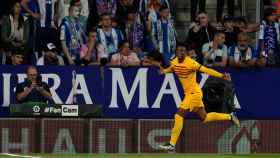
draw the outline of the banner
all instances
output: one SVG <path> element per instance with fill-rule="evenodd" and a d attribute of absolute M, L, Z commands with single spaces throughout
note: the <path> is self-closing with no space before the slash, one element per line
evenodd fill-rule
<path fill-rule="evenodd" d="M 170 118 L 177 109 L 176 105 L 180 104 L 183 92 L 179 82 L 176 77 L 172 74 L 164 75 L 159 75 L 158 69 L 148 68 L 108 68 L 104 70 L 105 82 L 105 96 L 104 111 L 105 115 L 114 117 L 127 118 Z"/>
<path fill-rule="evenodd" d="M 122 118 L 173 118 L 183 98 L 182 88 L 174 74 L 160 75 L 157 69 L 150 68 L 111 68 L 104 69 L 105 83 L 104 91 L 105 95 L 104 112 L 106 116 Z M 236 90 L 235 99 L 236 108 L 238 109 L 238 116 L 245 119 L 279 119 L 280 117 L 279 113 L 280 109 L 279 103 L 280 77 L 280 68 L 269 69 L 228 69 L 220 70 L 220 72 L 229 72 L 231 75 Z M 202 88 L 209 76 L 205 74 L 198 73 L 197 81 Z M 193 114 L 187 114 L 187 117 L 193 117 Z"/>
<path fill-rule="evenodd" d="M 73 70 L 77 74 L 75 79 L 77 91 L 77 100 L 78 104 L 101 104 L 103 107 L 103 113 L 105 117 L 110 118 L 173 118 L 183 98 L 183 93 L 182 88 L 175 74 L 160 75 L 157 69 L 145 67 L 129 67 L 125 68 L 113 67 L 107 67 L 103 68 L 97 67 L 46 67 L 39 67 L 40 72 L 44 81 L 48 83 L 53 97 L 57 104 L 64 104 L 71 103 L 73 96 L 72 79 L 73 81 Z M 280 77 L 280 69 L 276 68 L 266 68 L 264 69 L 224 69 L 220 72 L 230 72 L 236 90 L 235 99 L 236 106 L 238 109 L 238 116 L 245 119 L 280 119 L 279 113 L 280 109 L 279 103 Z M 0 66 L 0 112 L 1 116 L 9 116 L 8 105 L 16 103 L 14 92 L 17 82 L 22 82 L 26 76 L 25 73 L 26 67 Z M 198 73 L 197 81 L 202 88 L 209 76 L 205 74 Z M 187 113 L 187 117 L 192 117 L 197 115 Z"/>

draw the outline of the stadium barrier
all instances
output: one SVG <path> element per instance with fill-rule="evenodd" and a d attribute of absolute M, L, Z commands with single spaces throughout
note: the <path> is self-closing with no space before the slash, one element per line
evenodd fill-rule
<path fill-rule="evenodd" d="M 163 152 L 158 150 L 158 145 L 169 140 L 172 124 L 172 120 L 164 119 L 94 119 L 69 118 L 0 118 L 0 153 L 74 153 L 146 153 Z M 239 154 L 256 153 L 280 153 L 280 148 L 279 139 L 280 121 L 276 120 L 244 120 L 241 124 L 241 128 L 237 128 L 228 122 L 220 122 L 204 124 L 197 120 L 186 120 L 184 128 L 181 137 L 176 147 L 176 152 L 181 153 L 235 153 Z"/>
<path fill-rule="evenodd" d="M 173 74 L 163 75 L 159 75 L 158 70 L 154 68 L 142 67 L 129 67 L 125 68 L 113 67 L 109 67 L 101 68 L 97 66 L 89 67 L 78 67 L 48 66 L 39 68 L 43 80 L 49 85 L 55 104 L 72 104 L 74 90 L 76 93 L 76 100 L 79 105 L 102 105 L 104 117 L 109 118 L 123 118 L 146 119 L 172 119 L 183 97 L 182 89 L 177 79 Z M 234 99 L 236 107 L 238 110 L 237 116 L 241 118 L 253 120 L 258 119 L 269 120 L 280 119 L 279 111 L 280 111 L 279 101 L 280 77 L 280 68 L 266 68 L 262 69 L 225 69 L 220 72 L 230 72 L 235 88 L 236 93 Z M 0 66 L 0 117 L 6 117 L 10 116 L 9 109 L 9 105 L 16 104 L 15 89 L 17 83 L 24 81 L 26 74 L 24 73 L 27 67 L 21 66 L 17 67 L 9 66 Z M 208 79 L 208 75 L 198 73 L 198 81 L 202 89 Z M 75 83 L 76 87 L 73 87 L 73 82 Z M 72 74 L 76 74 L 74 78 Z M 188 114 L 187 117 L 192 116 Z"/>

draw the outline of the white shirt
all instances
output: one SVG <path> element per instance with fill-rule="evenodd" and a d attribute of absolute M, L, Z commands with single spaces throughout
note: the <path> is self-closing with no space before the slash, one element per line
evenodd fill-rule
<path fill-rule="evenodd" d="M 40 57 L 37 61 L 36 65 L 38 66 L 42 66 L 45 65 L 44 60 L 44 55 L 41 56 L 43 57 Z M 57 56 L 58 60 L 58 65 L 65 65 L 65 64 L 62 57 L 61 56 Z"/>
<path fill-rule="evenodd" d="M 212 63 L 209 63 L 209 60 L 212 60 L 214 64 L 215 62 L 216 57 L 218 57 L 227 58 L 228 56 L 227 48 L 226 45 L 223 44 L 221 47 L 222 48 L 214 49 L 213 48 L 213 41 L 209 43 L 205 43 L 202 48 L 202 52 L 205 53 L 204 58 L 204 64 L 207 65 Z"/>

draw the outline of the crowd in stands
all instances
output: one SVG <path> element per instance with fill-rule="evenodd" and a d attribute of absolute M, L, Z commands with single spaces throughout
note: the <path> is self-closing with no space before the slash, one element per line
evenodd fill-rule
<path fill-rule="evenodd" d="M 174 12 L 169 0 L 10 0 L 2 3 L 5 8 L 1 9 L 0 32 L 0 61 L 2 65 L 69 65 L 86 66 L 90 65 L 127 66 L 148 66 L 151 59 L 161 61 L 163 66 L 168 66 L 170 60 L 175 57 L 176 42 L 184 43 L 188 51 L 188 55 L 200 63 L 210 67 L 251 67 L 280 66 L 279 48 L 280 34 L 278 18 L 273 8 L 268 8 L 264 10 L 261 24 L 251 24 L 247 22 L 245 17 L 234 17 L 234 0 L 227 0 L 228 15 L 224 16 L 224 0 L 217 0 L 217 11 L 215 24 L 211 23 L 205 8 L 205 0 L 191 0 L 191 14 L 188 34 L 184 41 L 178 41 L 178 35 L 174 26 L 175 17 L 170 13 Z M 247 34 L 256 32 L 260 35 L 254 39 Z M 255 46 L 252 41 L 257 41 Z"/>

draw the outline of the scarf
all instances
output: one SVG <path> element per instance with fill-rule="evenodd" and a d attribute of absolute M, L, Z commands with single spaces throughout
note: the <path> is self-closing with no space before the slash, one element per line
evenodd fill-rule
<path fill-rule="evenodd" d="M 131 48 L 131 49 L 136 48 L 142 47 L 144 33 L 144 29 L 143 25 L 142 25 L 136 21 L 131 25 L 127 24 L 126 25 L 127 31 L 128 31 L 127 33 L 127 37 L 129 41 Z"/>
<path fill-rule="evenodd" d="M 174 53 L 176 46 L 176 32 L 174 28 L 173 23 L 170 21 L 169 20 L 167 25 L 168 33 L 168 38 L 167 36 L 168 40 L 167 39 L 168 43 L 168 47 L 167 45 L 169 52 L 173 51 Z M 160 52 L 163 52 L 163 36 L 162 21 L 160 20 L 158 20 L 154 27 L 155 32 L 154 33 L 156 37 L 155 37 L 157 41 L 158 47 Z"/>
<path fill-rule="evenodd" d="M 247 52 L 243 52 L 243 54 L 238 47 L 239 46 L 235 46 L 234 55 L 234 61 L 236 62 L 244 60 L 248 61 L 249 60 L 253 58 L 252 50 L 249 46 L 246 51 Z"/>
<path fill-rule="evenodd" d="M 265 22 L 263 22 L 264 35 L 264 39 L 265 53 L 268 54 L 271 50 L 276 51 L 278 43 L 280 40 L 279 25 L 276 23 L 272 24 L 274 25 L 269 25 Z"/>
<path fill-rule="evenodd" d="M 69 30 L 70 37 L 68 45 L 69 45 L 69 49 L 72 55 L 79 55 L 80 51 L 80 49 L 85 42 L 84 41 L 83 37 L 86 37 L 82 29 L 80 22 L 74 22 L 69 18 L 71 17 L 67 17 L 65 18 L 65 22 L 68 32 Z"/>
<path fill-rule="evenodd" d="M 99 30 L 97 31 L 100 39 L 101 44 L 104 46 L 105 46 L 106 53 L 107 51 L 110 54 L 115 53 L 118 49 L 118 45 L 119 41 L 118 36 L 116 29 L 112 28 L 111 30 L 111 34 L 110 34 L 113 39 L 113 43 L 108 43 L 110 44 L 106 43 L 109 41 L 107 41 L 105 32 L 101 29 L 97 29 Z"/>

